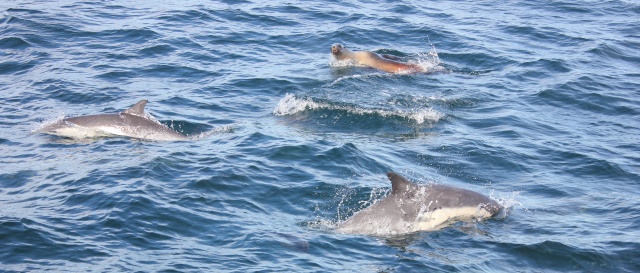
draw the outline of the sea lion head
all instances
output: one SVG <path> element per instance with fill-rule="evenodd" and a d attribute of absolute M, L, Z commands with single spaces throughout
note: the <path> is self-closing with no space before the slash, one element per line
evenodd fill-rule
<path fill-rule="evenodd" d="M 339 54 L 341 50 L 344 47 L 341 44 L 337 43 L 335 44 L 333 44 L 331 48 L 333 54 Z"/>
<path fill-rule="evenodd" d="M 331 48 L 331 52 L 336 59 L 341 59 L 340 56 L 343 51 L 343 50 L 347 48 L 344 48 L 341 44 L 335 43 L 337 44 L 333 44 Z"/>
<path fill-rule="evenodd" d="M 353 54 L 355 54 L 347 48 L 340 44 L 337 43 L 332 45 L 331 50 L 333 57 L 337 60 L 347 60 L 352 59 L 354 58 Z"/>

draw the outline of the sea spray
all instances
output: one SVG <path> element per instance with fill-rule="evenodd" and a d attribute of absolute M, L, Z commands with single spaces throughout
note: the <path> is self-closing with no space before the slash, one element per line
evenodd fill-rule
<path fill-rule="evenodd" d="M 412 110 L 398 110 L 376 109 L 372 109 L 349 105 L 344 105 L 327 102 L 316 101 L 310 98 L 298 98 L 292 94 L 286 94 L 284 98 L 280 100 L 273 112 L 274 115 L 279 116 L 294 115 L 309 110 L 315 110 L 319 109 L 345 111 L 351 114 L 360 115 L 377 115 L 383 117 L 397 117 L 409 120 L 417 124 L 422 124 L 426 122 L 438 122 L 445 115 L 431 108 L 420 108 Z"/>

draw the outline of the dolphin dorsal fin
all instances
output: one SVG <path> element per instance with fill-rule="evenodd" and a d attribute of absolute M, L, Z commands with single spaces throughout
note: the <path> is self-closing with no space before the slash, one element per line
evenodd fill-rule
<path fill-rule="evenodd" d="M 392 184 L 392 194 L 402 193 L 407 191 L 408 190 L 413 187 L 413 184 L 399 174 L 393 172 L 389 172 L 387 175 Z"/>
<path fill-rule="evenodd" d="M 144 109 L 148 101 L 146 100 L 142 100 L 140 101 L 128 109 L 124 111 L 123 112 L 123 113 L 135 115 L 140 116 L 144 116 Z"/>

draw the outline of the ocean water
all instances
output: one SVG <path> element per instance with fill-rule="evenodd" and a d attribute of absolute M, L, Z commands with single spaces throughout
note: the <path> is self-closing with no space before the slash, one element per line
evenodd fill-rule
<path fill-rule="evenodd" d="M 0 2 L 0 272 L 640 272 L 640 263 L 640 4 L 636 1 L 209 1 L 17 1 Z M 504 218 L 472 223 L 458 223 L 440 230 L 384 237 L 335 233 L 335 225 L 387 193 L 390 186 L 385 173 L 393 170 L 419 183 L 438 183 L 470 189 L 493 197 L 510 209 Z M 147 111 L 158 120 L 186 134 L 217 132 L 195 141 L 158 142 L 121 138 L 104 138 L 79 141 L 37 133 L 41 125 L 65 116 L 120 112 L 142 99 L 148 99 Z M 396 55 L 426 68 L 426 74 L 391 74 L 330 59 L 330 45 L 340 43 L 352 49 Z"/>

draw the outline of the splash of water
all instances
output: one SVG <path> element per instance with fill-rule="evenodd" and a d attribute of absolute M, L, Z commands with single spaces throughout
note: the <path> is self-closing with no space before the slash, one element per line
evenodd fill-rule
<path fill-rule="evenodd" d="M 61 113 L 56 116 L 55 117 L 46 119 L 39 123 L 34 123 L 32 131 L 31 129 L 31 133 L 36 133 L 41 132 L 44 128 L 62 121 L 62 120 L 67 117 L 62 113 Z"/>
<path fill-rule="evenodd" d="M 232 125 L 226 125 L 224 126 L 220 126 L 208 131 L 202 132 L 198 134 L 192 135 L 190 137 L 191 140 L 199 140 L 207 138 L 213 135 L 225 133 L 231 133 L 236 128 Z"/>
<path fill-rule="evenodd" d="M 273 112 L 274 115 L 279 116 L 292 115 L 303 112 L 307 110 L 316 110 L 320 109 L 345 111 L 352 114 L 361 115 L 378 115 L 384 117 L 401 117 L 412 121 L 418 124 L 422 124 L 426 122 L 437 122 L 445 115 L 431 108 L 411 110 L 412 111 L 397 110 L 371 109 L 354 106 L 339 105 L 323 102 L 317 102 L 310 98 L 298 98 L 292 94 L 287 94 L 284 98 L 280 100 Z"/>
<path fill-rule="evenodd" d="M 498 219 L 502 219 L 506 218 L 510 211 L 516 206 L 522 206 L 523 204 L 515 199 L 521 193 L 517 191 L 509 193 L 508 195 L 504 193 L 500 193 L 498 198 L 496 198 L 495 193 L 492 191 L 489 196 L 490 198 L 495 200 L 501 205 L 505 208 L 503 209 L 502 209 L 498 215 L 494 216 L 494 218 Z"/>

